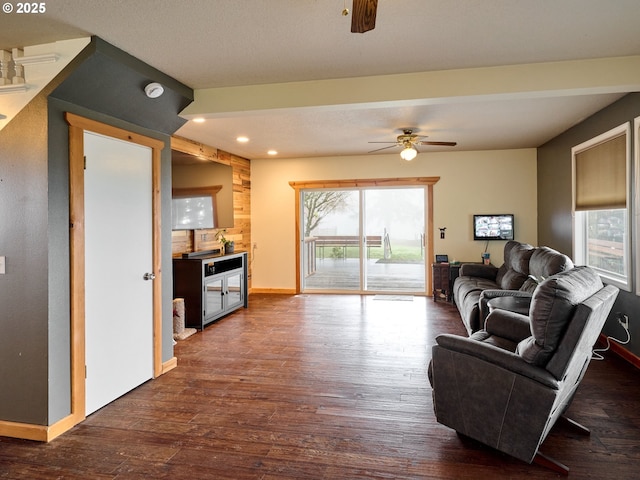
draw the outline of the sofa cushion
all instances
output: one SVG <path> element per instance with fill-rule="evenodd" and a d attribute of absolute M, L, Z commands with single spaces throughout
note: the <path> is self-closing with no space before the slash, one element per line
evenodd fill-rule
<path fill-rule="evenodd" d="M 529 263 L 529 273 L 539 281 L 561 272 L 568 270 L 574 267 L 573 263 L 569 257 L 557 251 L 545 246 L 542 246 L 535 249 L 531 256 Z"/>
<path fill-rule="evenodd" d="M 507 268 L 506 272 L 502 275 L 499 282 L 500 288 L 507 290 L 516 290 L 520 288 L 527 278 L 529 274 L 529 262 L 535 248 L 531 245 L 518 243 L 514 245 L 511 245 L 509 249 L 505 248 L 505 264 Z"/>
<path fill-rule="evenodd" d="M 530 311 L 530 319 L 532 336 L 519 343 L 516 352 L 526 361 L 535 365 L 544 367 L 555 351 L 564 333 L 577 305 L 602 288 L 603 284 L 595 271 L 588 267 L 582 266 L 552 276 L 542 282 L 533 294 Z"/>
<path fill-rule="evenodd" d="M 490 264 L 488 265 L 477 263 L 466 263 L 461 265 L 459 272 L 460 277 L 466 276 L 483 278 L 495 281 L 498 270 L 495 266 Z"/>
<path fill-rule="evenodd" d="M 469 292 L 476 291 L 480 292 L 487 289 L 495 289 L 499 288 L 497 284 L 493 281 L 485 278 L 479 277 L 468 277 L 459 277 L 458 286 L 456 293 L 456 299 L 462 300 Z"/>
<path fill-rule="evenodd" d="M 531 257 L 535 250 L 535 248 L 528 244 L 519 244 L 510 249 L 508 261 L 509 267 L 516 272 L 528 275 L 529 271 L 529 262 Z"/>
<path fill-rule="evenodd" d="M 525 274 L 517 272 L 513 270 L 508 270 L 502 278 L 500 284 L 500 288 L 504 290 L 519 290 L 524 283 L 528 278 Z"/>
<path fill-rule="evenodd" d="M 502 278 L 509 268 L 509 263 L 510 253 L 513 248 L 517 246 L 522 245 L 519 241 L 511 240 L 505 243 L 503 251 L 503 265 L 499 269 L 496 278 L 496 282 L 499 286 L 501 284 Z"/>
<path fill-rule="evenodd" d="M 501 285 L 502 281 L 502 280 L 504 276 L 508 270 L 507 264 L 503 263 L 501 267 L 498 270 L 495 279 L 497 285 Z"/>

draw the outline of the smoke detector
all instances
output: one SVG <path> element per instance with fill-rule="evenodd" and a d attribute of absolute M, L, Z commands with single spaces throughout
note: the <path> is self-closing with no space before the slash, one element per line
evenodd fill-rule
<path fill-rule="evenodd" d="M 147 97 L 152 98 L 157 98 L 161 96 L 164 92 L 164 89 L 162 85 L 158 83 L 154 82 L 149 84 L 144 89 L 147 96 Z"/>

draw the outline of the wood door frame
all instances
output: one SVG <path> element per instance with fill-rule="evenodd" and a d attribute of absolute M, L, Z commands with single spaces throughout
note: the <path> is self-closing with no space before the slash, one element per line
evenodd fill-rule
<path fill-rule="evenodd" d="M 420 186 L 426 189 L 427 205 L 425 209 L 427 220 L 425 228 L 427 241 L 427 246 L 425 263 L 426 277 L 425 292 L 429 292 L 431 283 L 431 270 L 426 267 L 427 259 L 432 259 L 434 254 L 433 245 L 434 240 L 433 233 L 433 186 L 439 181 L 441 177 L 409 177 L 403 178 L 356 179 L 342 180 L 321 180 L 299 181 L 290 181 L 289 185 L 295 190 L 295 225 L 296 283 L 295 294 L 301 294 L 301 244 L 300 227 L 301 215 L 300 194 L 302 189 L 332 189 L 388 187 L 405 187 Z"/>
<path fill-rule="evenodd" d="M 84 420 L 86 407 L 85 372 L 85 231 L 84 204 L 84 132 L 88 131 L 116 139 L 152 148 L 152 249 L 152 261 L 155 278 L 152 291 L 153 325 L 153 374 L 155 378 L 163 373 L 162 356 L 162 272 L 161 249 L 161 153 L 165 146 L 163 141 L 132 132 L 66 112 L 65 119 L 69 125 L 70 211 L 71 315 L 71 415 L 65 420 L 70 424 L 67 429 Z"/>

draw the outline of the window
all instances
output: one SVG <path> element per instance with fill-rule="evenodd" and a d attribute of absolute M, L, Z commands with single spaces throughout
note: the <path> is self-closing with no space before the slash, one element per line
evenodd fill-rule
<path fill-rule="evenodd" d="M 631 290 L 630 216 L 629 199 L 630 172 L 629 143 L 629 124 L 623 124 L 572 149 L 574 234 L 574 260 L 576 264 L 588 265 L 598 271 L 605 282 L 614 284 L 627 291 Z"/>

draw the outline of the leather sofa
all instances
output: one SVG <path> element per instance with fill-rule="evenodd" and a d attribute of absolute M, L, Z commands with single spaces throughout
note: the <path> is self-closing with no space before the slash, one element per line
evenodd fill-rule
<path fill-rule="evenodd" d="M 504 247 L 504 264 L 499 268 L 493 265 L 475 264 L 461 264 L 459 277 L 455 281 L 453 287 L 453 297 L 465 327 L 469 335 L 483 328 L 485 319 L 488 313 L 487 301 L 498 296 L 524 296 L 531 297 L 532 293 L 540 281 L 556 274 L 574 268 L 573 263 L 569 257 L 548 247 L 543 246 L 537 247 L 515 241 L 508 241 Z"/>
<path fill-rule="evenodd" d="M 610 312 L 618 293 L 617 287 L 603 285 L 597 273 L 589 267 L 579 266 L 545 279 L 534 290 L 528 316 L 499 309 L 492 311 L 486 319 L 485 328 L 469 337 L 442 334 L 437 337 L 428 371 L 433 391 L 434 408 L 438 422 L 496 449 L 529 463 L 534 461 L 565 474 L 568 468 L 541 454 L 539 448 L 552 427 L 568 408 L 589 364 L 593 347 Z"/>

